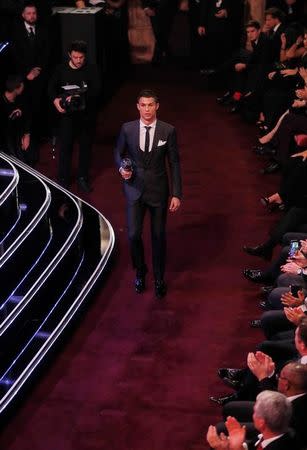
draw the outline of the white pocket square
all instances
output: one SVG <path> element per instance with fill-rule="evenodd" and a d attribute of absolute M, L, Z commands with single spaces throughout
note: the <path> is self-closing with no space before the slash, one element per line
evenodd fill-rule
<path fill-rule="evenodd" d="M 160 146 L 165 145 L 167 141 L 159 140 L 158 142 L 158 146 Z"/>

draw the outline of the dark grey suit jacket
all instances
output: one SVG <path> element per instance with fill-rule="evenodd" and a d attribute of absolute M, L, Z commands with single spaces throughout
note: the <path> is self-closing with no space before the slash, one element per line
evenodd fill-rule
<path fill-rule="evenodd" d="M 155 205 L 165 203 L 169 195 L 180 198 L 182 196 L 180 164 L 175 127 L 157 119 L 152 149 L 148 156 L 144 159 L 139 147 L 140 121 L 136 120 L 124 124 L 121 129 L 115 150 L 115 161 L 119 170 L 122 158 L 129 157 L 133 163 L 133 174 L 130 180 L 124 182 L 124 191 L 128 202 L 135 202 L 146 192 L 146 200 Z M 171 178 L 171 186 L 169 186 L 167 164 L 168 162 Z"/>

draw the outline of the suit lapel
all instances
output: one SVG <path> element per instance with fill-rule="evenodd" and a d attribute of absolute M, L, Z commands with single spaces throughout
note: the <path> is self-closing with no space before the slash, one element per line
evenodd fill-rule
<path fill-rule="evenodd" d="M 159 140 L 161 127 L 160 124 L 159 120 L 158 119 L 156 124 L 155 131 L 155 132 L 153 140 L 152 150 L 151 153 L 157 148 Z"/>
<path fill-rule="evenodd" d="M 137 154 L 140 147 L 139 139 L 140 133 L 140 123 L 138 119 L 135 123 L 135 124 L 133 132 L 133 148 L 134 148 L 137 150 Z"/>
<path fill-rule="evenodd" d="M 157 119 L 153 141 L 152 148 L 146 158 L 146 166 L 148 167 L 151 163 L 152 160 L 154 156 L 154 154 L 158 146 L 159 139 L 160 135 L 160 131 L 161 127 L 160 128 L 160 123 Z"/>

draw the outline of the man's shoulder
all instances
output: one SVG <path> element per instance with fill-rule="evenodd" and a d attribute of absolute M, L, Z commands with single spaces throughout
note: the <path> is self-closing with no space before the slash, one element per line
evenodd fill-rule
<path fill-rule="evenodd" d="M 159 127 L 169 131 L 171 131 L 175 130 L 175 127 L 172 125 L 163 121 L 159 120 L 158 119 L 157 123 L 159 126 Z"/>
<path fill-rule="evenodd" d="M 139 125 L 139 120 L 135 120 L 127 122 L 126 122 L 122 125 L 122 129 L 126 130 L 127 131 L 128 131 L 134 128 Z"/>

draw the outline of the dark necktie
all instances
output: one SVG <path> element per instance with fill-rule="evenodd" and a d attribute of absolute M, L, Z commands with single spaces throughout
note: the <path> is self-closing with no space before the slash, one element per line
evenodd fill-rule
<path fill-rule="evenodd" d="M 147 153 L 149 152 L 150 136 L 150 132 L 151 126 L 145 126 L 146 131 L 145 138 L 145 143 L 144 152 Z"/>
<path fill-rule="evenodd" d="M 35 36 L 34 32 L 33 27 L 29 27 L 29 30 L 28 35 L 30 40 L 33 41 L 35 37 Z"/>

